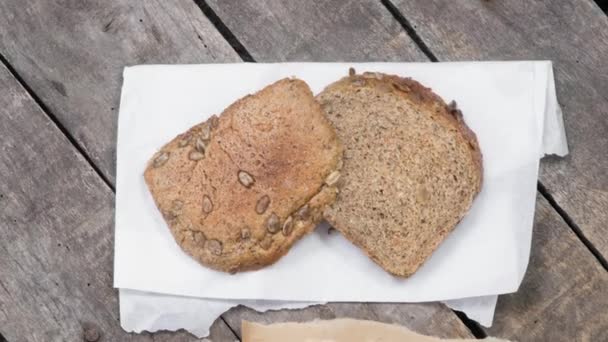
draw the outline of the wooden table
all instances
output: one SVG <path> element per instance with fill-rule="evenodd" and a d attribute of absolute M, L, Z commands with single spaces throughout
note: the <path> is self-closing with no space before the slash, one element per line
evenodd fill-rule
<path fill-rule="evenodd" d="M 320 318 L 351 317 L 398 323 L 424 333 L 453 337 L 494 335 L 524 341 L 608 341 L 608 94 L 608 18 L 593 0 L 426 0 L 264 1 L 210 0 L 88 1 L 2 0 L 0 6 L 0 334 L 8 341 L 80 341 L 84 339 L 104 341 L 194 341 L 187 332 L 131 335 L 120 329 L 117 291 L 112 288 L 116 126 L 122 67 L 145 63 L 204 63 L 254 61 L 421 61 L 553 59 L 559 99 L 563 107 L 571 154 L 565 158 L 545 158 L 541 164 L 531 261 L 524 282 L 517 293 L 500 297 L 493 328 L 483 329 L 441 304 L 331 304 L 299 310 L 261 314 L 238 306 L 216 320 L 209 339 L 216 341 L 234 341 L 240 338 L 240 321 L 244 318 L 267 322 Z"/>

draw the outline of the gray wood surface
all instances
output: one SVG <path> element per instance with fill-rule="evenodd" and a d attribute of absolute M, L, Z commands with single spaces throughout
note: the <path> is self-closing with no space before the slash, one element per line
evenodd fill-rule
<path fill-rule="evenodd" d="M 425 1 L 394 0 L 397 6 L 440 61 L 464 60 L 547 59 L 554 61 L 558 99 L 564 110 L 566 128 L 571 154 L 566 159 L 555 158 L 542 161 L 540 179 L 559 204 L 605 257 L 608 257 L 608 144 L 608 19 L 591 0 L 561 0 L 529 1 L 525 0 L 495 1 L 441 0 Z"/>
<path fill-rule="evenodd" d="M 304 322 L 319 319 L 350 318 L 371 320 L 405 326 L 420 333 L 447 338 L 472 337 L 469 331 L 457 317 L 445 306 L 438 304 L 406 304 L 372 303 L 332 303 L 324 305 L 317 305 L 303 309 L 291 310 L 269 311 L 264 313 L 260 313 L 248 308 L 242 307 L 233 308 L 223 315 L 227 322 L 241 337 L 241 321 L 245 320 L 263 323 L 265 324 L 290 321 Z"/>
<path fill-rule="evenodd" d="M 136 64 L 171 63 L 203 63 L 240 61 L 239 57 L 203 14 L 192 0 L 163 1 L 159 0 L 143 1 L 114 0 L 110 1 L 87 1 L 5 0 L 0 2 L 0 51 L 30 87 L 82 147 L 110 182 L 114 183 L 117 116 L 123 67 Z"/>
<path fill-rule="evenodd" d="M 0 64 L 0 166 L 0 317 L 0 333 L 9 341 L 81 341 L 84 330 L 93 327 L 103 337 L 102 341 L 188 341 L 194 338 L 185 332 L 135 335 L 126 333 L 120 328 L 117 292 L 112 288 L 113 252 L 113 220 L 114 194 L 4 67 Z M 213 329 L 212 338 L 218 341 L 231 341 L 235 337 L 220 318 Z"/>
<path fill-rule="evenodd" d="M 338 1 L 284 1 L 276 0 L 254 1 L 226 0 L 209 0 L 209 4 L 232 32 L 258 62 L 271 61 L 423 61 L 427 59 L 407 34 L 378 1 L 369 0 L 359 1 L 352 0 Z"/>
<path fill-rule="evenodd" d="M 514 294 L 499 297 L 494 324 L 488 331 L 489 335 L 507 338 L 522 342 L 527 341 L 608 341 L 608 274 L 544 198 L 539 195 L 537 201 L 533 243 L 530 262 L 525 278 L 518 292 Z"/>

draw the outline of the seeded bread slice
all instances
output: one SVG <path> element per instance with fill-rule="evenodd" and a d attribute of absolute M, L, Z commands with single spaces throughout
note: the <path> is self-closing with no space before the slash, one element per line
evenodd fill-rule
<path fill-rule="evenodd" d="M 387 271 L 397 276 L 408 277 L 415 272 L 454 228 L 469 209 L 482 184 L 482 157 L 475 134 L 466 126 L 461 113 L 454 104 L 449 106 L 429 89 L 411 79 L 376 73 L 355 74 L 351 68 L 351 75 L 328 86 L 317 98 L 336 129 L 345 149 L 340 192 L 334 205 L 325 212 L 325 219 Z"/>
<path fill-rule="evenodd" d="M 205 266 L 221 271 L 232 272 L 256 269 L 275 262 L 300 238 L 314 229 L 321 219 L 323 210 L 334 201 L 337 191 L 334 183 L 342 151 L 335 132 L 305 82 L 295 79 L 283 79 L 252 95 L 246 96 L 230 106 L 219 116 L 193 127 L 164 146 L 151 159 L 145 171 L 145 180 L 157 206 L 162 213 L 175 239 L 182 249 Z"/>

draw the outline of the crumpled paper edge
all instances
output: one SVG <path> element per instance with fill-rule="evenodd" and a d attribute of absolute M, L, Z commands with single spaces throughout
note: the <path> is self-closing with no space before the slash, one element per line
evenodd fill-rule
<path fill-rule="evenodd" d="M 294 302 L 259 300 L 222 300 L 169 295 L 126 289 L 119 289 L 121 326 L 125 331 L 139 333 L 145 331 L 154 332 L 164 330 L 173 331 L 184 329 L 199 338 L 210 335 L 210 328 L 215 320 L 231 308 L 240 305 L 246 306 L 259 312 L 265 312 L 269 310 L 300 309 L 315 305 L 327 304 L 324 302 Z M 487 327 L 491 327 L 497 296 L 478 297 L 451 300 L 442 302 L 452 309 L 465 312 L 469 318 L 474 320 Z M 130 312 L 147 312 L 150 319 L 132 322 L 122 318 L 131 317 Z M 150 325 L 157 329 L 149 329 Z M 182 323 L 188 322 L 189 326 Z"/>
<path fill-rule="evenodd" d="M 562 109 L 558 103 L 552 62 L 548 61 L 545 65 L 538 65 L 547 69 L 547 81 L 545 103 L 543 134 L 541 158 L 548 155 L 555 155 L 563 157 L 569 154 L 569 150 L 568 146 Z"/>
<path fill-rule="evenodd" d="M 121 326 L 125 331 L 139 333 L 145 331 L 154 332 L 163 330 L 174 331 L 184 329 L 196 336 L 201 338 L 209 335 L 211 326 L 216 319 L 231 308 L 240 305 L 246 306 L 260 312 L 265 312 L 269 310 L 292 309 L 299 309 L 318 304 L 327 304 L 322 302 L 293 302 L 258 300 L 233 300 L 225 299 L 221 300 L 161 294 L 127 289 L 119 289 Z M 147 312 L 150 319 L 132 322 L 122 318 L 131 317 L 130 312 Z M 157 329 L 149 329 L 150 325 Z M 190 324 L 184 325 L 184 321 Z"/>

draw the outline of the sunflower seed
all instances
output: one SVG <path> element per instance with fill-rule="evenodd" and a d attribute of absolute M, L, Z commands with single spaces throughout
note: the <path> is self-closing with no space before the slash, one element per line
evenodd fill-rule
<path fill-rule="evenodd" d="M 218 127 L 219 125 L 219 119 L 216 115 L 212 115 L 208 120 L 208 121 L 210 125 L 211 129 L 214 129 Z"/>
<path fill-rule="evenodd" d="M 196 244 L 200 245 L 204 245 L 206 239 L 205 235 L 201 232 L 197 232 L 194 232 L 193 239 Z"/>
<path fill-rule="evenodd" d="M 249 229 L 247 228 L 242 228 L 241 231 L 241 238 L 242 240 L 246 240 L 250 238 L 251 237 L 251 233 Z"/>
<path fill-rule="evenodd" d="M 304 205 L 304 206 L 300 208 L 296 214 L 297 218 L 300 220 L 307 220 L 309 217 L 310 211 L 308 205 Z"/>
<path fill-rule="evenodd" d="M 203 212 L 207 214 L 209 214 L 213 209 L 213 204 L 209 196 L 208 195 L 204 195 L 203 197 L 202 208 Z"/>
<path fill-rule="evenodd" d="M 188 145 L 189 144 L 191 139 L 191 135 L 187 134 L 178 142 L 178 146 L 180 147 L 184 147 Z"/>
<path fill-rule="evenodd" d="M 260 247 L 264 250 L 269 250 L 272 245 L 273 240 L 272 239 L 272 235 L 265 235 L 265 236 L 260 242 Z"/>
<path fill-rule="evenodd" d="M 223 247 L 221 242 L 217 240 L 213 239 L 205 241 L 205 245 L 206 249 L 216 256 L 218 256 L 222 254 Z"/>
<path fill-rule="evenodd" d="M 153 166 L 155 167 L 159 167 L 165 164 L 169 158 L 169 153 L 167 152 L 162 152 L 154 159 Z"/>
<path fill-rule="evenodd" d="M 257 214 L 263 214 L 267 209 L 270 203 L 270 198 L 266 195 L 265 195 L 259 199 L 256 204 L 256 208 L 255 209 Z"/>
<path fill-rule="evenodd" d="M 293 229 L 293 220 L 291 216 L 289 216 L 284 223 L 282 228 L 282 232 L 284 236 L 286 236 L 290 235 Z"/>
<path fill-rule="evenodd" d="M 200 137 L 196 139 L 195 144 L 195 150 L 201 153 L 204 153 L 206 149 L 206 145 L 202 138 L 201 139 Z"/>
<path fill-rule="evenodd" d="M 204 154 L 200 152 L 196 151 L 191 151 L 189 154 L 189 159 L 193 161 L 197 161 L 202 159 L 203 157 L 204 159 Z"/>
<path fill-rule="evenodd" d="M 356 77 L 358 78 L 353 78 L 351 82 L 352 82 L 353 85 L 361 87 L 361 86 L 365 86 L 366 82 L 365 79 Z"/>
<path fill-rule="evenodd" d="M 340 159 L 337 164 L 336 168 L 338 169 L 336 170 L 341 170 L 343 167 L 343 159 Z"/>
<path fill-rule="evenodd" d="M 267 231 L 273 234 L 277 233 L 281 228 L 281 227 L 278 216 L 273 212 L 268 218 L 266 222 L 266 225 Z"/>
<path fill-rule="evenodd" d="M 409 92 L 412 90 L 406 84 L 400 83 L 398 82 L 393 84 L 396 88 L 404 92 L 410 93 Z"/>
<path fill-rule="evenodd" d="M 255 181 L 253 177 L 248 173 L 242 170 L 238 172 L 238 178 L 241 184 L 248 188 L 252 186 Z"/>
<path fill-rule="evenodd" d="M 325 180 L 325 182 L 328 186 L 332 186 L 337 183 L 340 177 L 340 172 L 338 171 L 333 171 L 333 172 L 329 174 Z"/>
<path fill-rule="evenodd" d="M 210 126 L 209 124 L 205 124 L 201 129 L 200 138 L 202 138 L 204 140 L 209 140 L 210 138 L 210 130 L 211 132 Z"/>

